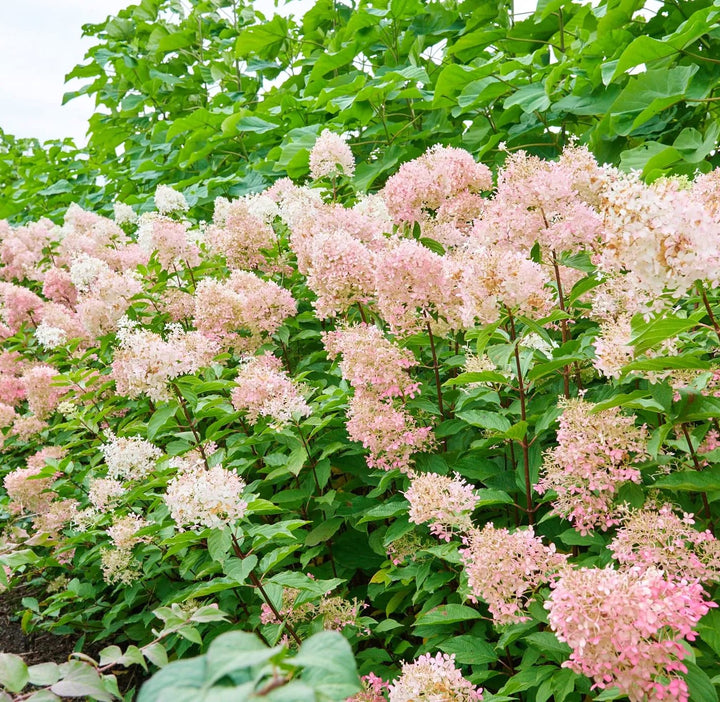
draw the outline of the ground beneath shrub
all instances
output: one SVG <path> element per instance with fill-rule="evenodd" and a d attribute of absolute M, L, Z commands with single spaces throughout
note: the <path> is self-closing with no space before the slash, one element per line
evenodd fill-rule
<path fill-rule="evenodd" d="M 60 636 L 45 632 L 24 633 L 21 626 L 20 617 L 16 613 L 22 609 L 21 599 L 32 595 L 28 588 L 14 588 L 0 593 L 0 652 L 19 654 L 28 665 L 51 661 L 59 663 L 65 662 L 73 651 L 77 637 L 69 635 Z"/>

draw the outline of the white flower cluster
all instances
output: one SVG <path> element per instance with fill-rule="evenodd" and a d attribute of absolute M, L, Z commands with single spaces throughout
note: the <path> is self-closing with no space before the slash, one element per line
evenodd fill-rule
<path fill-rule="evenodd" d="M 64 329 L 51 326 L 42 321 L 35 330 L 35 337 L 38 343 L 46 350 L 56 348 L 64 344 L 67 339 L 67 335 Z"/>
<path fill-rule="evenodd" d="M 158 185 L 154 197 L 157 210 L 162 214 L 168 214 L 174 212 L 184 212 L 188 210 L 189 206 L 183 194 L 168 186 L 164 185 Z"/>
<path fill-rule="evenodd" d="M 114 437 L 100 448 L 102 452 L 108 469 L 108 477 L 114 479 L 137 480 L 142 479 L 152 472 L 156 462 L 162 455 L 162 451 L 151 443 L 137 436 L 129 437 Z"/>
<path fill-rule="evenodd" d="M 186 528 L 197 529 L 204 527 L 219 528 L 237 521 L 246 513 L 247 503 L 240 496 L 247 485 L 238 475 L 219 466 L 207 469 L 202 465 L 195 464 L 172 479 L 168 485 L 165 500 L 173 519 L 180 529 Z"/>

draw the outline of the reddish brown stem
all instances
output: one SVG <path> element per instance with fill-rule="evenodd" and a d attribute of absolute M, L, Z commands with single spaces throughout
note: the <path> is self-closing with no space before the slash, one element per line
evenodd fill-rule
<path fill-rule="evenodd" d="M 521 420 L 526 423 L 526 396 L 516 332 L 513 315 L 508 308 L 507 310 L 512 340 L 514 347 L 514 352 L 518 381 L 518 387 L 521 410 Z M 534 509 L 532 497 L 532 486 L 530 474 L 529 445 L 526 433 L 520 441 L 523 457 L 523 465 L 526 496 L 526 511 L 528 515 L 528 520 L 530 525 L 534 525 Z"/>
<path fill-rule="evenodd" d="M 434 336 L 431 329 L 430 321 L 426 320 L 426 325 L 429 336 L 431 351 L 433 359 L 433 368 L 435 377 L 437 396 L 440 414 L 442 419 L 445 420 L 445 415 L 441 388 L 441 384 L 439 372 L 439 368 L 434 339 Z"/>
<path fill-rule="evenodd" d="M 720 341 L 720 326 L 717 321 L 715 317 L 711 307 L 702 283 L 698 283 L 698 288 L 700 293 L 706 310 L 710 319 L 719 341 Z"/>
<path fill-rule="evenodd" d="M 282 622 L 287 631 L 296 643 L 300 646 L 302 642 L 294 628 L 285 618 L 283 618 L 265 591 L 259 579 L 254 572 L 250 572 L 249 578 L 254 587 L 258 590 L 278 622 Z M 238 558 L 243 559 L 247 556 L 242 550 L 234 534 L 231 534 L 233 551 Z"/>
<path fill-rule="evenodd" d="M 555 252 L 553 251 L 552 256 L 557 288 L 560 309 L 564 314 L 566 311 L 559 267 Z M 569 384 L 570 368 L 568 364 L 563 367 L 563 391 L 566 398 L 570 399 L 570 394 Z M 560 321 L 563 346 L 569 339 L 569 332 L 566 318 Z"/>
<path fill-rule="evenodd" d="M 701 472 L 702 466 L 700 463 L 694 448 L 686 425 L 681 423 L 681 429 L 686 440 L 691 457 L 696 470 Z M 711 516 L 709 503 L 705 492 L 700 492 L 706 517 L 710 523 L 712 533 L 714 533 L 714 528 L 711 522 Z"/>

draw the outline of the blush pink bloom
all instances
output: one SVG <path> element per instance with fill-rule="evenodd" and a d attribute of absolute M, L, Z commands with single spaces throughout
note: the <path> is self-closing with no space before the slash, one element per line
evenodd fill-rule
<path fill-rule="evenodd" d="M 404 408 L 395 406 L 390 400 L 384 400 L 371 393 L 357 392 L 351 399 L 348 412 L 347 430 L 350 438 L 361 443 L 370 452 L 366 459 L 368 467 L 386 470 L 398 469 L 403 472 L 411 471 L 413 453 L 428 451 L 434 444 L 431 427 L 418 427 L 414 418 Z"/>
<path fill-rule="evenodd" d="M 375 286 L 378 310 L 395 335 L 408 335 L 424 329 L 432 312 L 443 310 L 447 293 L 447 280 L 443 257 L 413 239 L 398 239 L 377 255 L 375 270 Z"/>
<path fill-rule="evenodd" d="M 234 408 L 247 414 L 248 421 L 254 426 L 262 416 L 268 418 L 274 427 L 280 428 L 298 418 L 310 415 L 311 410 L 301 393 L 300 388 L 282 369 L 282 362 L 274 356 L 267 355 L 252 357 L 241 364 L 236 381 L 236 386 L 231 393 L 231 400 Z"/>
<path fill-rule="evenodd" d="M 5 324 L 12 334 L 16 333 L 24 323 L 34 327 L 42 321 L 42 308 L 44 303 L 41 298 L 26 288 L 9 283 L 0 283 L 0 319 Z"/>
<path fill-rule="evenodd" d="M 602 221 L 598 212 L 579 197 L 575 187 L 576 168 L 568 168 L 568 161 L 551 162 L 518 151 L 508 157 L 499 175 L 496 193 L 486 206 L 481 218 L 477 221 L 472 233 L 474 239 L 481 245 L 490 246 L 500 243 L 526 256 L 537 242 L 547 252 L 574 252 L 591 249 L 599 243 Z"/>
<path fill-rule="evenodd" d="M 419 384 L 409 375 L 408 370 L 417 365 L 416 359 L 408 349 L 404 349 L 387 339 L 379 328 L 373 325 L 361 324 L 341 328 L 336 331 L 324 333 L 323 342 L 330 359 L 335 359 L 338 355 L 343 356 L 339 363 L 342 375 L 356 391 L 363 391 L 375 393 L 381 398 L 404 397 L 412 397 L 417 393 Z"/>
<path fill-rule="evenodd" d="M 476 702 L 483 699 L 482 690 L 463 677 L 461 672 L 455 665 L 455 655 L 437 653 L 434 657 L 428 652 L 411 663 L 403 663 L 400 677 L 391 684 L 388 691 L 388 702 Z"/>
<path fill-rule="evenodd" d="M 247 271 L 233 271 L 229 279 L 223 282 L 205 279 L 198 284 L 196 293 L 195 324 L 198 330 L 208 337 L 219 342 L 225 347 L 241 352 L 256 350 L 275 333 L 286 319 L 296 313 L 296 303 L 290 292 L 272 281 L 267 281 Z"/>
<path fill-rule="evenodd" d="M 354 173 L 355 167 L 354 157 L 344 138 L 325 129 L 321 133 L 310 152 L 309 161 L 310 174 L 313 181 L 323 177 L 339 174 L 351 177 Z"/>
<path fill-rule="evenodd" d="M 449 200 L 469 194 L 477 194 L 492 187 L 492 175 L 486 165 L 476 163 L 470 153 L 458 148 L 437 145 L 430 148 L 420 157 L 402 165 L 396 174 L 390 177 L 381 193 L 393 218 L 396 223 L 422 221 L 428 213 L 448 204 Z"/>
<path fill-rule="evenodd" d="M 43 294 L 48 300 L 65 306 L 69 308 L 74 309 L 78 299 L 78 292 L 73 282 L 69 272 L 60 268 L 54 267 L 45 272 L 43 283 Z"/>
<path fill-rule="evenodd" d="M 694 626 L 716 604 L 705 602 L 702 586 L 697 582 L 670 580 L 657 569 L 617 571 L 608 567 L 603 569 L 566 569 L 553 585 L 553 591 L 545 604 L 550 625 L 559 640 L 572 648 L 571 658 L 562 665 L 593 679 L 595 688 L 604 689 L 615 686 L 633 702 L 670 699 L 687 702 L 689 698 L 687 685 L 681 674 L 688 671 L 682 661 L 689 654 L 682 642 L 695 640 Z"/>
<path fill-rule="evenodd" d="M 145 252 L 150 255 L 156 253 L 158 262 L 165 270 L 172 271 L 177 267 L 196 267 L 200 261 L 198 248 L 192 240 L 188 228 L 188 223 L 175 221 L 169 218 L 152 214 L 144 214 L 140 219 L 138 230 L 138 243 Z"/>
<path fill-rule="evenodd" d="M 197 332 L 184 332 L 180 329 L 173 328 L 165 341 L 160 335 L 144 330 L 132 330 L 121 334 L 120 347 L 116 350 L 112 366 L 112 376 L 115 381 L 118 394 L 133 398 L 143 394 L 155 401 L 168 400 L 172 394 L 168 384 L 173 380 L 183 375 L 191 374 L 208 365 L 219 351 L 218 345 Z"/>
<path fill-rule="evenodd" d="M 7 281 L 30 279 L 38 280 L 42 277 L 37 270 L 44 256 L 44 251 L 56 238 L 58 229 L 49 219 L 43 218 L 38 221 L 15 228 L 8 227 L 2 234 L 0 246 L 0 277 Z"/>
<path fill-rule="evenodd" d="M 27 369 L 20 380 L 24 385 L 29 408 L 32 413 L 40 419 L 45 419 L 53 412 L 63 397 L 68 392 L 67 388 L 59 385 L 62 377 L 55 368 L 45 365 L 39 365 Z"/>
<path fill-rule="evenodd" d="M 490 522 L 481 530 L 472 528 L 464 539 L 465 547 L 459 551 L 473 597 L 486 602 L 495 623 L 499 625 L 529 620 L 526 611 L 527 604 L 540 586 L 551 581 L 564 565 L 567 557 L 556 552 L 554 544 L 545 547 L 540 538 L 535 535 L 532 527 L 512 532 L 505 528 L 496 528 Z"/>
<path fill-rule="evenodd" d="M 638 466 L 647 459 L 647 430 L 635 426 L 634 417 L 621 415 L 618 407 L 594 412 L 592 404 L 581 399 L 561 400 L 562 413 L 557 434 L 557 446 L 545 452 L 542 470 L 542 476 L 535 489 L 539 494 L 554 490 L 553 510 L 556 514 L 572 522 L 574 527 L 584 535 L 597 527 L 604 530 L 619 523 L 619 512 L 614 503 L 615 496 L 621 485 L 629 481 L 639 483 L 642 477 Z"/>
<path fill-rule="evenodd" d="M 614 558 L 626 568 L 635 568 L 643 571 L 653 568 L 661 569 L 668 578 L 678 581 L 720 581 L 720 543 L 709 530 L 699 531 L 694 527 L 695 521 L 692 515 L 684 513 L 682 517 L 677 515 L 670 504 L 665 504 L 658 508 L 654 505 L 638 510 L 631 511 L 624 515 L 621 526 L 609 546 Z"/>
<path fill-rule="evenodd" d="M 207 229 L 205 239 L 212 252 L 223 255 L 231 269 L 243 269 L 247 270 L 262 268 L 266 262 L 266 256 L 262 252 L 272 250 L 276 244 L 276 236 L 270 222 L 277 210 L 274 202 L 267 196 L 255 196 L 229 201 L 224 198 L 216 198 L 213 224 Z"/>
<path fill-rule="evenodd" d="M 362 242 L 343 231 L 317 233 L 308 244 L 308 262 L 307 285 L 318 297 L 313 303 L 317 316 L 322 319 L 345 313 L 355 303 L 365 304 L 373 297 L 375 289 L 375 254 Z"/>
<path fill-rule="evenodd" d="M 455 532 L 468 532 L 472 526 L 470 515 L 479 500 L 472 486 L 456 473 L 453 477 L 429 473 L 414 473 L 411 477 L 410 487 L 404 494 L 410 504 L 409 521 L 416 524 L 429 523 L 432 534 L 445 541 L 449 541 Z"/>

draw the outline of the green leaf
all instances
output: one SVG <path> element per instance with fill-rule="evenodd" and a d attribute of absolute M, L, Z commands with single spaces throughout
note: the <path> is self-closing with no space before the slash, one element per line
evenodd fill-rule
<path fill-rule="evenodd" d="M 684 676 L 689 688 L 690 698 L 693 702 L 718 702 L 718 696 L 714 686 L 707 674 L 695 664 L 689 661 L 683 661 L 687 668 L 687 674 Z"/>
<path fill-rule="evenodd" d="M 58 664 L 51 662 L 47 662 L 34 665 L 28 668 L 28 677 L 31 684 L 38 686 L 45 686 L 54 684 L 59 678 L 60 673 Z"/>
<path fill-rule="evenodd" d="M 297 656 L 293 660 L 293 664 L 304 667 L 301 677 L 304 682 L 314 687 L 316 691 L 327 696 L 330 700 L 340 700 L 355 695 L 361 688 L 353 653 L 347 640 L 338 632 L 326 631 L 312 636 L 303 643 Z"/>
<path fill-rule="evenodd" d="M 467 606 L 456 604 L 448 604 L 436 607 L 420 615 L 416 620 L 414 626 L 416 627 L 443 624 L 452 624 L 482 618 L 479 612 Z"/>
<path fill-rule="evenodd" d="M 206 685 L 210 685 L 224 677 L 235 672 L 260 666 L 271 660 L 282 649 L 281 645 L 269 649 L 255 634 L 237 631 L 231 631 L 220 635 L 209 646 L 206 657 Z"/>
<path fill-rule="evenodd" d="M 336 532 L 343 523 L 343 518 L 333 518 L 323 522 L 312 530 L 307 536 L 305 540 L 305 546 L 311 547 L 329 540 Z"/>
<path fill-rule="evenodd" d="M 481 638 L 471 634 L 452 637 L 440 644 L 438 648 L 445 653 L 450 654 L 454 654 L 457 662 L 466 665 L 481 665 L 494 662 L 498 659 L 498 655 L 492 646 Z"/>
<path fill-rule="evenodd" d="M 491 371 L 484 371 L 480 372 L 467 372 L 459 374 L 458 376 L 447 381 L 442 385 L 448 387 L 460 385 L 465 385 L 473 383 L 498 383 L 504 385 L 508 383 L 508 378 L 500 373 Z"/>
<path fill-rule="evenodd" d="M 244 584 L 247 578 L 258 563 L 257 555 L 251 554 L 242 559 L 237 558 L 233 558 L 225 561 L 223 565 L 223 570 L 227 576 L 234 580 L 238 584 Z"/>
<path fill-rule="evenodd" d="M 654 487 L 665 489 L 682 491 L 705 492 L 720 490 L 720 466 L 715 466 L 704 471 L 697 471 L 691 470 L 675 472 L 661 477 L 654 483 Z"/>
<path fill-rule="evenodd" d="M 478 498 L 477 507 L 487 506 L 495 504 L 512 504 L 514 501 L 512 497 L 507 493 L 501 490 L 485 488 L 474 490 Z"/>
<path fill-rule="evenodd" d="M 15 693 L 20 692 L 29 681 L 29 676 L 28 667 L 20 656 L 12 653 L 0 653 L 0 684 L 8 690 Z"/>
<path fill-rule="evenodd" d="M 62 697 L 89 697 L 100 702 L 112 702 L 116 697 L 106 689 L 104 682 L 95 668 L 84 662 L 72 660 L 60 666 L 61 679 L 50 687 L 52 692 Z"/>
<path fill-rule="evenodd" d="M 511 423 L 505 416 L 495 412 L 491 412 L 483 410 L 468 410 L 461 412 L 457 412 L 455 416 L 473 426 L 479 427 L 493 431 L 504 433 L 511 429 Z"/>
<path fill-rule="evenodd" d="M 674 315 L 667 315 L 655 319 L 647 323 L 640 316 L 636 316 L 632 321 L 633 335 L 630 342 L 634 347 L 636 354 L 642 353 L 669 338 L 696 327 L 705 315 L 704 310 L 698 310 L 687 318 Z"/>

